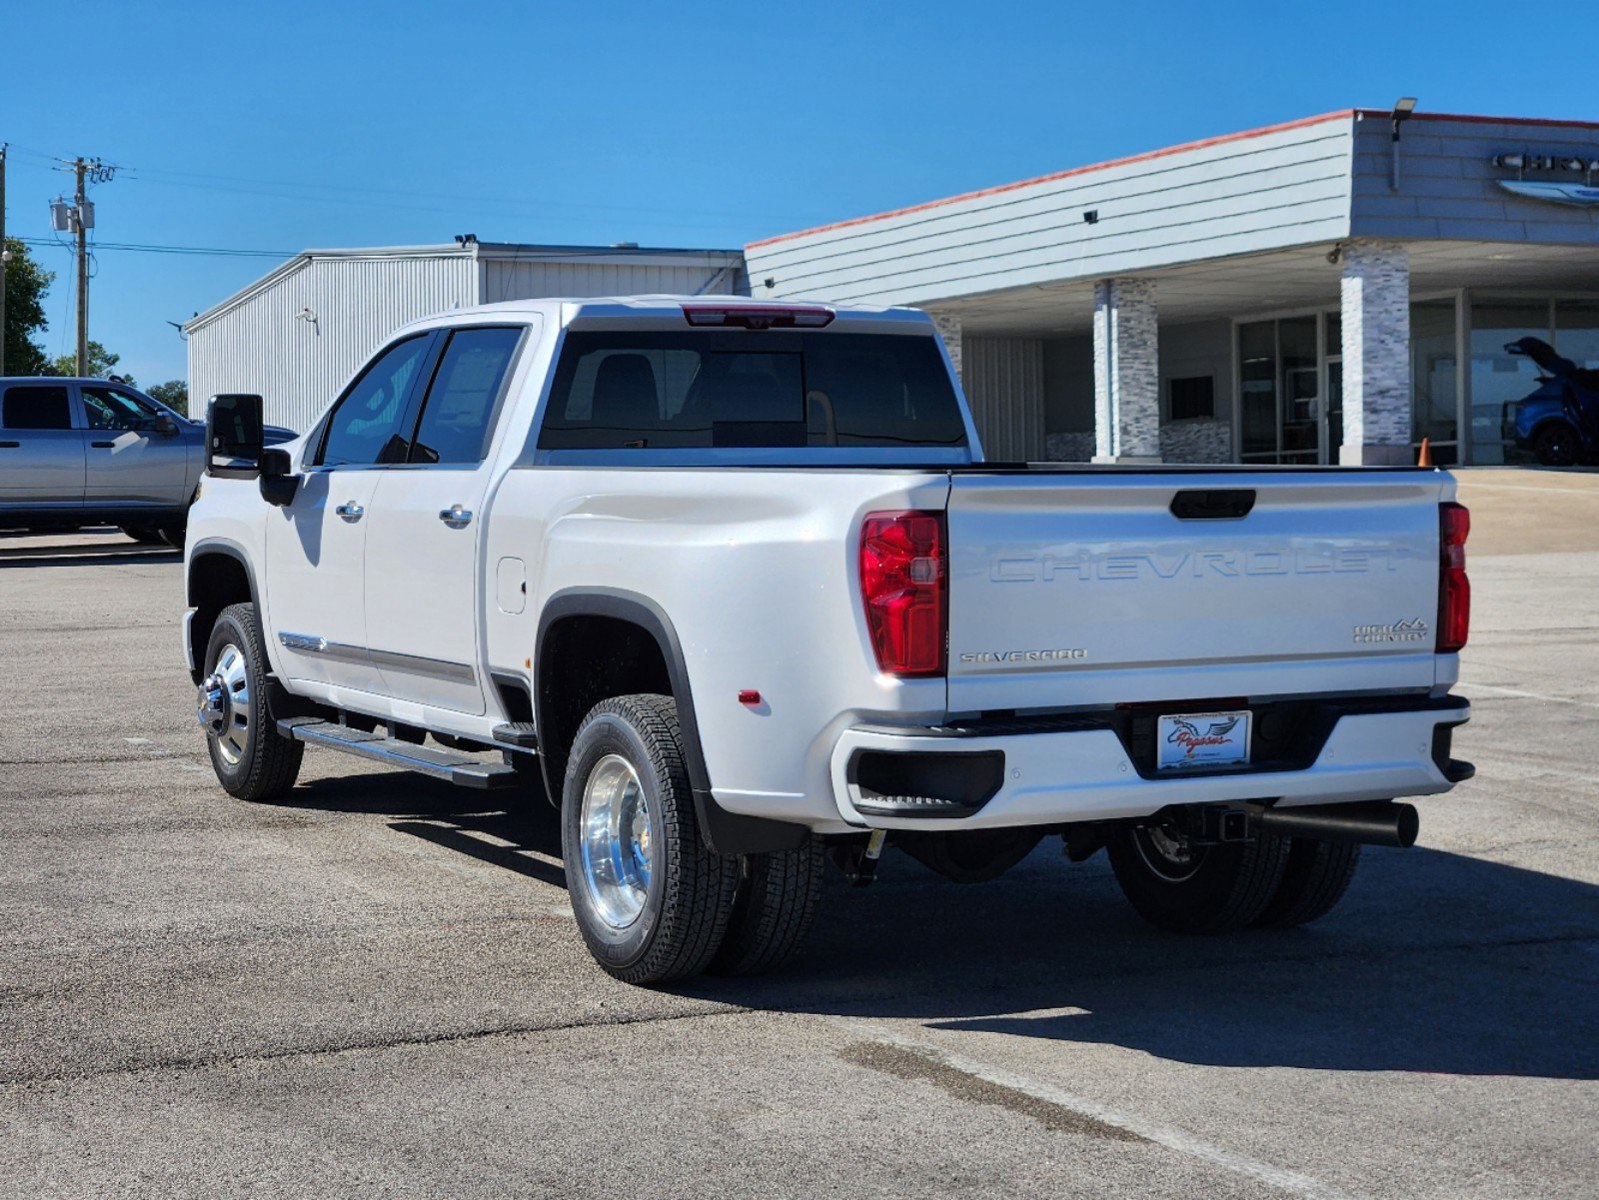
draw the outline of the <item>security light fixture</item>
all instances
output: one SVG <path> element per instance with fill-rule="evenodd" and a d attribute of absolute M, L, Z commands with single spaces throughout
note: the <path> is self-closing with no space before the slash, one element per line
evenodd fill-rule
<path fill-rule="evenodd" d="M 1417 104 L 1417 99 L 1413 97 L 1400 97 L 1394 104 L 1391 115 L 1391 137 L 1392 155 L 1391 190 L 1397 192 L 1400 188 L 1400 153 L 1399 149 L 1401 124 L 1412 116 Z"/>

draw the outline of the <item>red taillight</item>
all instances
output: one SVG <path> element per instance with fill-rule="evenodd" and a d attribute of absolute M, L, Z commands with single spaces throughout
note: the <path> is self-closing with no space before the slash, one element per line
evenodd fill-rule
<path fill-rule="evenodd" d="M 835 315 L 832 309 L 819 306 L 779 306 L 763 307 L 744 305 L 683 304 L 682 309 L 686 320 L 691 326 L 712 327 L 738 327 L 760 330 L 775 328 L 821 328 L 831 323 Z"/>
<path fill-rule="evenodd" d="M 881 671 L 901 676 L 939 675 L 945 671 L 947 610 L 945 521 L 943 512 L 904 511 L 868 514 L 863 523 L 860 548 L 860 575 L 867 625 L 878 665 Z"/>
<path fill-rule="evenodd" d="M 1437 651 L 1441 653 L 1457 653 L 1468 641 L 1470 613 L 1470 587 L 1465 567 L 1465 545 L 1470 529 L 1470 512 L 1460 503 L 1448 502 L 1440 505 L 1440 542 L 1441 546 Z"/>

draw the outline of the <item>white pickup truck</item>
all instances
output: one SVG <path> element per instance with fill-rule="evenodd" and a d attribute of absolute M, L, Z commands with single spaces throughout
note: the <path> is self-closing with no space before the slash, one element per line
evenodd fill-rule
<path fill-rule="evenodd" d="M 211 402 L 207 474 L 187 525 L 184 643 L 217 777 L 233 796 L 264 801 L 292 788 L 309 743 L 471 785 L 547 797 L 559 808 L 571 907 L 594 958 L 616 977 L 640 983 L 771 968 L 801 944 L 829 856 L 856 882 L 869 881 L 886 842 L 959 882 L 994 878 L 1054 834 L 1074 862 L 1105 848 L 1130 903 L 1157 926 L 1195 933 L 1299 924 L 1327 913 L 1347 888 L 1361 844 L 1411 845 L 1417 812 L 1394 798 L 1441 793 L 1472 773 L 1450 750 L 1469 705 L 1452 694 L 1470 609 L 1463 554 L 1468 521 L 1450 474 L 1428 469 L 1117 468 L 987 463 L 931 321 L 908 310 L 649 297 L 512 303 L 453 312 L 400 329 L 296 442 L 263 449 L 259 396 L 219 396 Z"/>

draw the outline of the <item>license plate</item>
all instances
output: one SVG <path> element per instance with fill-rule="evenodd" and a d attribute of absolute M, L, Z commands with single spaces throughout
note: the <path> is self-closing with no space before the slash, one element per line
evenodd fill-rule
<path fill-rule="evenodd" d="M 1160 715 L 1156 729 L 1157 748 L 1156 763 L 1158 770 L 1167 771 L 1245 763 L 1249 762 L 1251 713 L 1242 711 Z"/>

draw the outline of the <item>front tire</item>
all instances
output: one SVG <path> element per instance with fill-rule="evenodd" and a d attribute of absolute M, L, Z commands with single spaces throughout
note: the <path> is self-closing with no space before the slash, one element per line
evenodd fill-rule
<path fill-rule="evenodd" d="M 1131 905 L 1147 921 L 1161 929 L 1190 934 L 1214 934 L 1240 931 L 1261 916 L 1277 892 L 1287 861 L 1288 839 L 1265 834 L 1246 842 L 1196 845 L 1171 826 L 1157 825 L 1119 830 L 1108 842 L 1109 857 L 1118 882 Z"/>
<path fill-rule="evenodd" d="M 641 694 L 613 698 L 593 707 L 575 735 L 563 781 L 562 826 L 563 858 L 575 920 L 594 959 L 612 976 L 632 984 L 657 984 L 700 974 L 716 954 L 726 930 L 739 877 L 739 859 L 712 854 L 698 828 L 683 752 L 675 701 L 663 695 Z"/>
<path fill-rule="evenodd" d="M 255 607 L 250 603 L 235 603 L 221 611 L 212 629 L 204 659 L 207 673 L 199 686 L 198 715 L 206 731 L 211 760 L 219 782 L 229 794 L 247 801 L 269 800 L 287 792 L 294 786 L 303 758 L 304 744 L 278 733 L 273 705 L 275 683 L 271 680 Z"/>
<path fill-rule="evenodd" d="M 1567 467 L 1575 465 L 1578 458 L 1578 438 L 1575 430 L 1565 422 L 1556 421 L 1542 427 L 1534 438 L 1533 451 L 1539 463 L 1546 466 Z"/>

